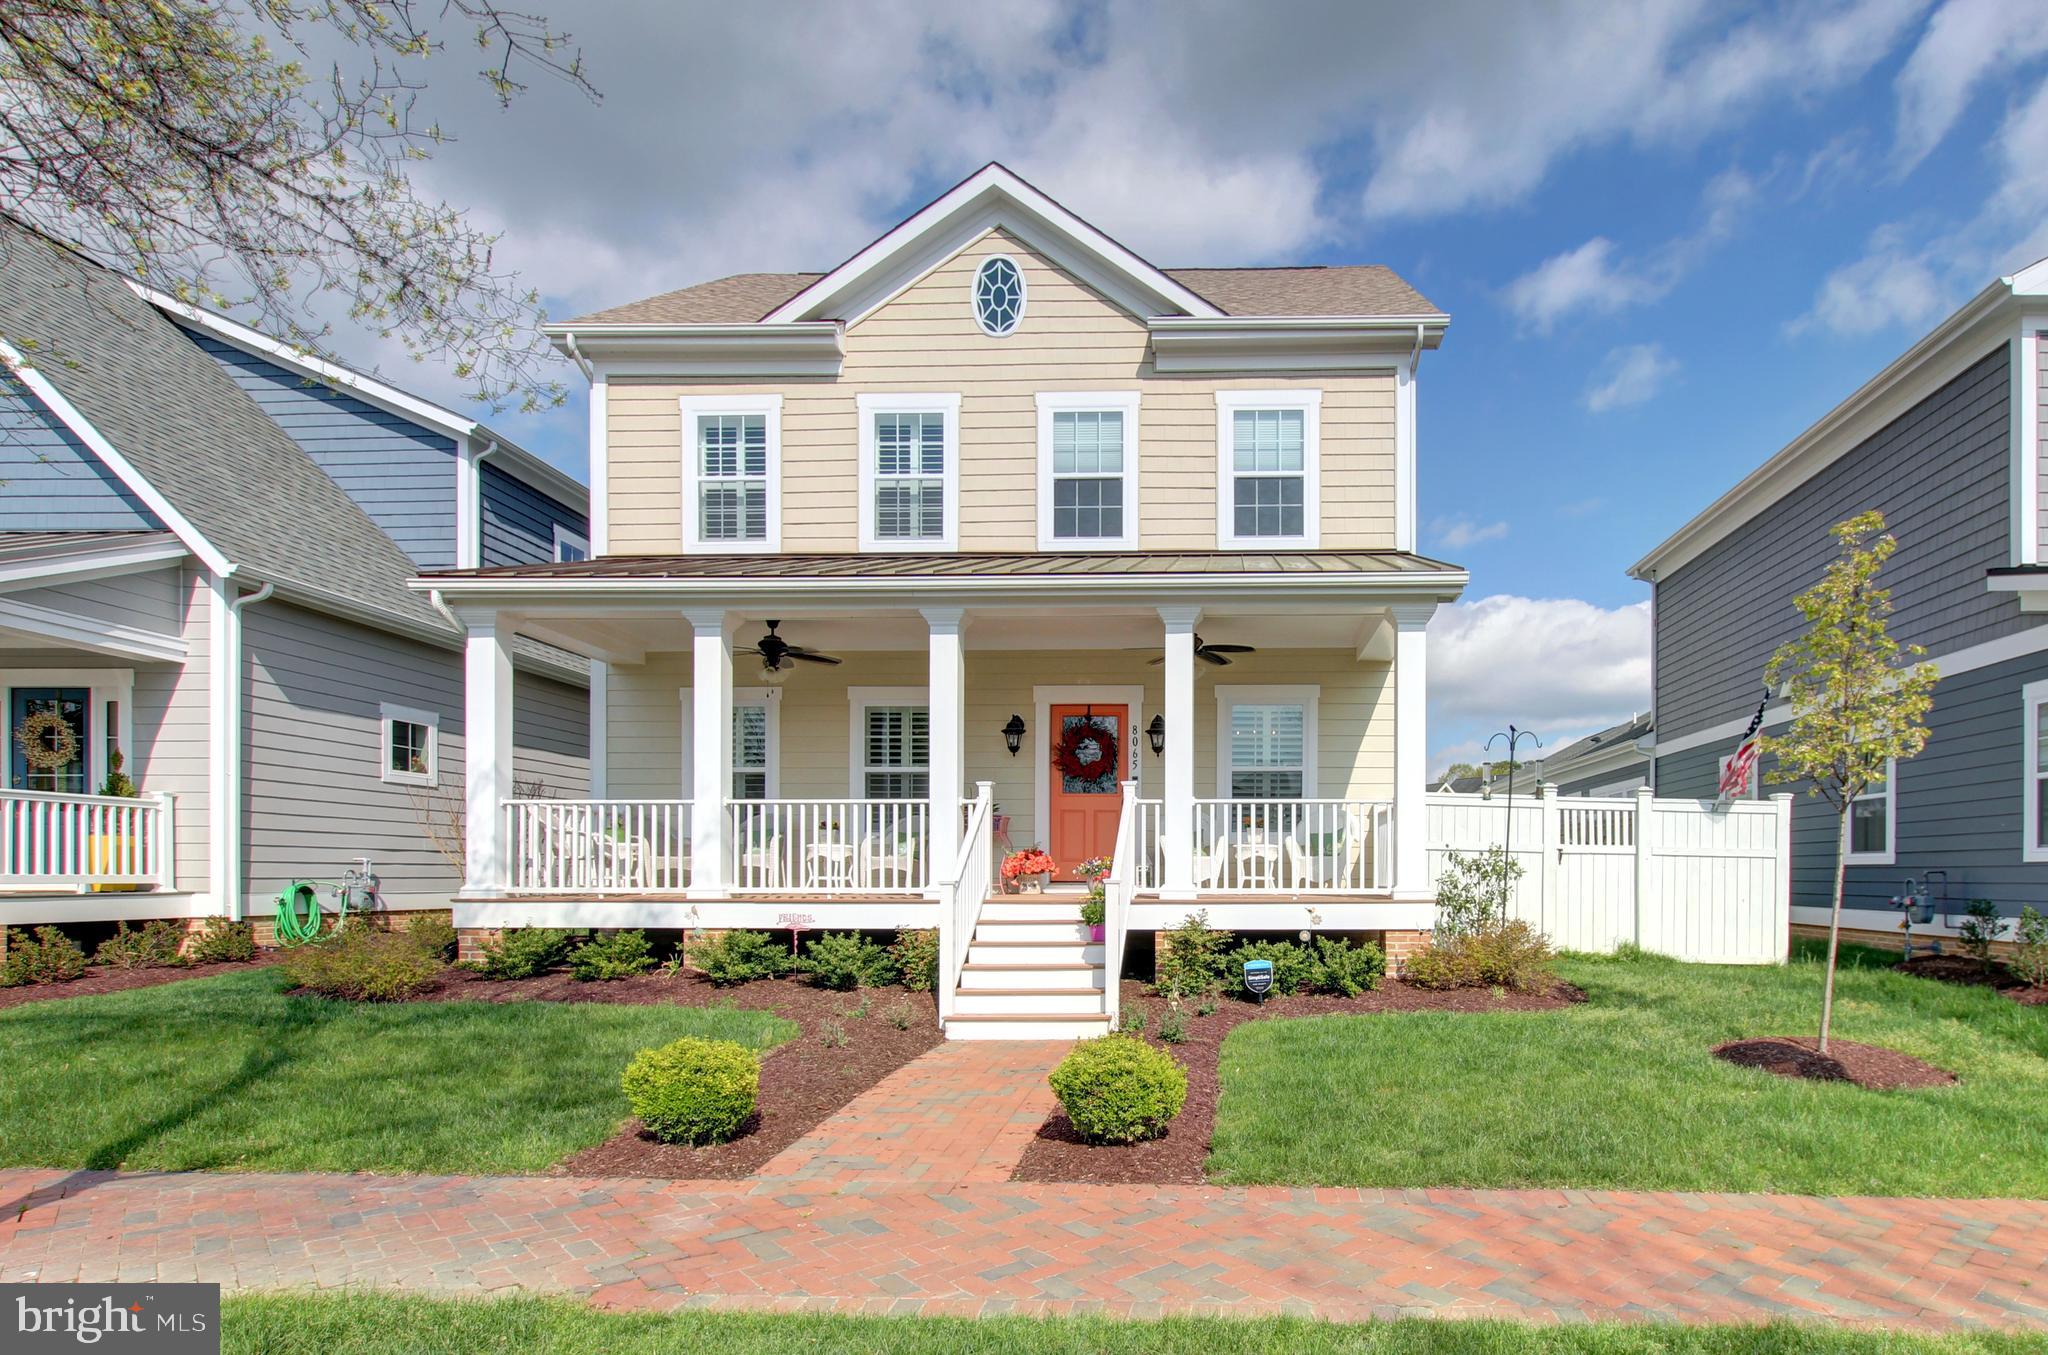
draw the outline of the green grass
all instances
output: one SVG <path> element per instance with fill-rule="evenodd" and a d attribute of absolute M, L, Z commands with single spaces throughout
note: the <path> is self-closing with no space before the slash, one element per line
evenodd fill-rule
<path fill-rule="evenodd" d="M 2036 1151 L 2048 1094 L 2048 1007 L 2024 1008 L 1989 991 L 1891 973 L 1896 956 L 1846 947 L 1839 977 L 1835 1035 L 1905 1051 L 1958 1074 L 1962 1085 L 1925 1091 L 1869 1092 L 1852 1086 L 1781 1079 L 1713 1060 L 1709 1048 L 1734 1037 L 1811 1033 L 1817 1024 L 1821 971 L 1808 946 L 1786 967 L 1714 967 L 1567 957 L 1559 971 L 1590 994 L 1588 1004 L 1554 1012 L 1335 1017 L 1248 1023 L 1230 1034 L 1221 1052 L 1221 1100 L 1208 1171 L 1218 1182 L 1377 1186 L 1559 1187 L 1973 1196 L 2048 1197 L 2048 1156 Z"/>
<path fill-rule="evenodd" d="M 2028 1355 L 2048 1350 L 2040 1336 L 1983 1334 L 1940 1336 L 1802 1325 L 1684 1327 L 1669 1325 L 1534 1326 L 1505 1322 L 1420 1319 L 1339 1325 L 1295 1318 L 1175 1318 L 1139 1322 L 1101 1318 L 897 1318 L 693 1312 L 650 1314 L 604 1312 L 567 1300 L 454 1301 L 357 1293 L 337 1296 L 281 1295 L 231 1298 L 224 1305 L 223 1355 L 473 1355 L 478 1352 L 519 1352 L 523 1355 L 650 1355 L 654 1352 L 716 1351 L 720 1355 L 980 1355 L 1238 1355 L 1352 1353 L 1368 1355 L 1972 1355 Z"/>
<path fill-rule="evenodd" d="M 0 1164 L 80 1168 L 522 1173 L 540 1171 L 570 1152 L 604 1140 L 628 1114 L 618 1077 L 634 1051 L 688 1035 L 730 1039 L 763 1049 L 793 1037 L 796 1025 L 767 1013 L 719 1009 L 518 1003 L 353 1004 L 285 995 L 278 971 L 265 969 L 105 995 L 39 1002 L 0 1012 Z"/>

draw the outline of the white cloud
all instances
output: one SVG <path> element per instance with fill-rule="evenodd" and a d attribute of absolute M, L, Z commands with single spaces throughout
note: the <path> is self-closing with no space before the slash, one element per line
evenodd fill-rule
<path fill-rule="evenodd" d="M 1584 397 L 1585 407 L 1591 412 L 1600 413 L 1643 403 L 1653 398 L 1663 386 L 1679 369 L 1679 363 L 1664 352 L 1660 344 L 1650 343 L 1619 347 L 1611 350 L 1595 374 Z"/>
<path fill-rule="evenodd" d="M 1509 528 L 1505 520 L 1481 524 L 1462 513 L 1456 516 L 1435 518 L 1431 523 L 1431 534 L 1437 545 L 1447 549 L 1459 550 L 1488 541 L 1502 539 L 1508 534 Z"/>
<path fill-rule="evenodd" d="M 1650 610 L 1647 602 L 1609 609 L 1581 600 L 1498 595 L 1441 607 L 1429 625 L 1430 726 L 1443 740 L 1433 749 L 1432 766 L 1441 766 L 1451 750 L 1469 746 L 1475 731 L 1502 728 L 1510 722 L 1537 731 L 1546 743 L 1616 723 L 1648 707 L 1650 696 Z"/>
<path fill-rule="evenodd" d="M 1911 169 L 1947 136 L 1979 88 L 1990 78 L 2048 52 L 2048 5 L 2000 0 L 1950 0 L 1928 21 L 1926 32 L 1897 77 L 1898 121 L 1896 156 L 1901 172 Z"/>

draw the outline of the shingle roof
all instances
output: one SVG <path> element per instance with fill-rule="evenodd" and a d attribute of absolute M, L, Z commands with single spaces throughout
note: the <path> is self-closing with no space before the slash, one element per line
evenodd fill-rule
<path fill-rule="evenodd" d="M 1162 271 L 1232 316 L 1402 316 L 1438 313 L 1436 307 L 1390 269 L 1380 264 L 1266 268 L 1181 268 Z M 569 326 L 612 324 L 742 324 L 758 322 L 824 275 L 817 273 L 747 273 L 720 278 L 581 316 L 566 322 Z"/>
<path fill-rule="evenodd" d="M 1456 566 L 1410 553 L 1393 551 L 1305 551 L 1297 552 L 1107 552 L 1076 554 L 1022 553 L 607 556 L 575 563 L 504 566 L 428 574 L 427 578 L 540 579 L 806 579 L 1014 577 L 1097 575 L 1108 578 L 1138 575 L 1420 573 L 1458 570 Z"/>
<path fill-rule="evenodd" d="M 1652 713 L 1637 713 L 1629 719 L 1568 744 L 1543 758 L 1542 765 L 1546 779 L 1556 779 L 1554 773 L 1597 753 L 1619 746 L 1630 746 L 1638 739 L 1651 732 L 1654 726 Z"/>

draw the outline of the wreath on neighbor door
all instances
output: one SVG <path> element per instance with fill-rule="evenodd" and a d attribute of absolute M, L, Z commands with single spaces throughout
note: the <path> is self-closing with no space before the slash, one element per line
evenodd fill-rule
<path fill-rule="evenodd" d="M 1086 781 L 1098 780 L 1106 775 L 1113 775 L 1119 765 L 1117 736 L 1113 729 L 1091 717 L 1086 717 L 1067 731 L 1054 757 L 1063 776 Z"/>
<path fill-rule="evenodd" d="M 38 772 L 53 772 L 63 768 L 77 758 L 81 746 L 76 729 L 55 710 L 45 710 L 27 716 L 16 728 L 14 734 L 15 743 L 29 769 Z"/>

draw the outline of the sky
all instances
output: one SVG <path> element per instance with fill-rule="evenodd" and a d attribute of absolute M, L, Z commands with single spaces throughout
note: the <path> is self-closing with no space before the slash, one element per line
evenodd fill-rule
<path fill-rule="evenodd" d="M 1431 765 L 1471 756 L 1511 721 L 1555 746 L 1649 707 L 1648 590 L 1626 575 L 1632 563 L 1997 276 L 2048 253 L 2048 3 L 2036 0 L 1817 0 L 1813 3 L 1379 3 L 991 0 L 972 5 L 556 3 L 549 17 L 576 40 L 601 101 L 542 79 L 507 111 L 495 106 L 460 49 L 431 58 L 422 108 L 455 138 L 417 171 L 418 183 L 504 235 L 498 252 L 561 318 L 736 271 L 826 270 L 985 161 L 998 159 L 1159 266 L 1380 262 L 1393 267 L 1453 318 L 1442 350 L 1425 356 L 1419 377 L 1419 549 L 1470 568 L 1471 588 L 1431 625 Z M 572 399 L 542 416 L 486 415 L 499 429 L 580 476 L 585 469 L 583 384 L 565 369 Z M 455 402 L 463 383 L 367 338 L 336 342 L 403 385 Z"/>

